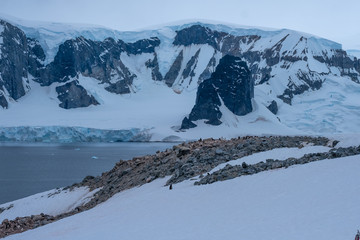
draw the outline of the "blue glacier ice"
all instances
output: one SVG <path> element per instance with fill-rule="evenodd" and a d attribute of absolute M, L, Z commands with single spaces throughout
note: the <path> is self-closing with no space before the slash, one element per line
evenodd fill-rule
<path fill-rule="evenodd" d="M 125 130 L 109 130 L 79 127 L 66 127 L 62 126 L 40 127 L 34 127 L 25 126 L 21 127 L 0 127 L 0 141 L 5 142 L 41 142 L 62 143 L 85 142 L 123 142 L 150 141 L 151 137 L 148 130 L 136 128 Z"/>

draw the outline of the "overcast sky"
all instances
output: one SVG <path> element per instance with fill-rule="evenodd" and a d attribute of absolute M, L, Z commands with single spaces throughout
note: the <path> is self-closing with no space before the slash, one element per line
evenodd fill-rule
<path fill-rule="evenodd" d="M 287 28 L 309 33 L 342 43 L 345 49 L 360 49 L 360 0 L 241 0 L 113 0 L 0 0 L 0 12 L 27 20 L 34 20 L 60 22 L 71 22 L 96 24 L 120 30 L 133 30 L 180 20 L 193 19 L 204 19 L 245 25 L 278 28 Z"/>

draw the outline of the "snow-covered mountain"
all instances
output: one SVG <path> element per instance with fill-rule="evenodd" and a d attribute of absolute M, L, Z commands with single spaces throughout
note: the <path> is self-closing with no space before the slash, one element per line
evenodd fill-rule
<path fill-rule="evenodd" d="M 0 22 L 0 106 L 1 127 L 25 127 L 70 126 L 103 129 L 129 129 L 138 128 L 149 131 L 153 140 L 205 137 L 227 137 L 242 134 L 298 134 L 305 133 L 352 132 L 360 128 L 358 94 L 360 90 L 360 60 L 341 49 L 340 44 L 308 34 L 285 29 L 270 30 L 194 22 L 135 32 L 121 32 L 99 27 L 39 23 L 35 24 L 12 19 Z M 216 126 L 206 124 L 203 119 L 194 121 L 198 127 L 182 132 L 178 132 L 183 119 L 188 116 L 194 105 L 199 84 L 210 78 L 215 71 L 222 57 L 228 55 L 238 57 L 246 63 L 255 86 L 252 98 L 252 112 L 241 117 L 222 103 L 220 108 L 222 125 Z"/>

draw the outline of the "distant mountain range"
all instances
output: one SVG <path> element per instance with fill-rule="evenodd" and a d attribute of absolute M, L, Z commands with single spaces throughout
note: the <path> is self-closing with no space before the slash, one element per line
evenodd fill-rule
<path fill-rule="evenodd" d="M 60 126 L 106 129 L 142 129 L 152 136 L 152 140 L 196 138 L 203 136 L 231 136 L 241 134 L 266 134 L 343 133 L 356 131 L 360 126 L 360 103 L 357 99 L 360 91 L 360 61 L 356 51 L 347 52 L 342 49 L 340 44 L 315 36 L 286 29 L 268 30 L 253 28 L 230 27 L 225 25 L 196 22 L 136 32 L 121 32 L 99 27 L 52 24 L 34 24 L 12 20 L 0 20 L 0 125 L 4 127 L 39 127 Z"/>

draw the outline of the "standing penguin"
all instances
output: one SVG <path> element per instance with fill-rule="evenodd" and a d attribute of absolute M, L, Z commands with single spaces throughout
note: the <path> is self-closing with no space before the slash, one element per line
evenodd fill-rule
<path fill-rule="evenodd" d="M 172 184 L 170 184 L 169 189 L 170 190 L 172 190 L 173 189 Z M 358 238 L 357 240 L 359 240 Z"/>
<path fill-rule="evenodd" d="M 360 233 L 358 229 L 356 236 L 355 235 L 355 240 L 360 240 Z"/>

